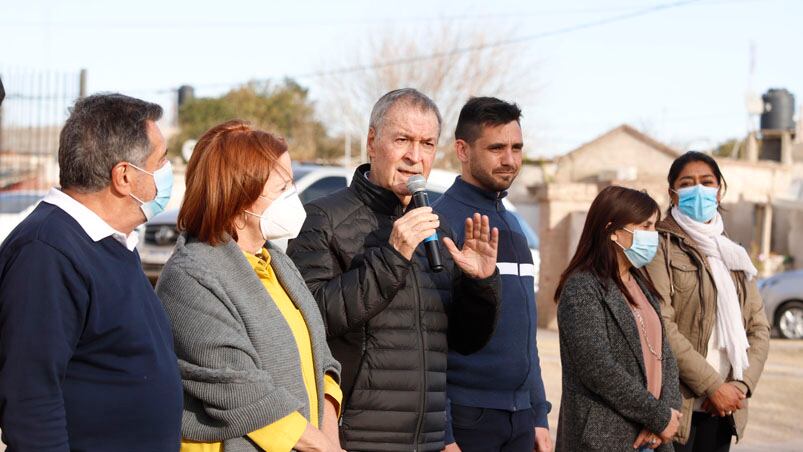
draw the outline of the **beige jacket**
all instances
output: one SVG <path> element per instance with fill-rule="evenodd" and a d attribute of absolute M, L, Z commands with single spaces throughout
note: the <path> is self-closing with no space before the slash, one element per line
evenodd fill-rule
<path fill-rule="evenodd" d="M 716 320 L 717 294 L 708 263 L 703 254 L 670 215 L 656 225 L 662 239 L 656 257 L 645 269 L 662 298 L 661 310 L 668 339 L 678 363 L 681 393 L 683 397 L 682 421 L 676 440 L 684 445 L 688 439 L 695 398 L 711 395 L 724 381 L 717 371 L 706 360 L 707 348 Z M 750 347 L 748 351 L 749 366 L 744 373 L 744 380 L 737 384 L 750 397 L 754 391 L 764 367 L 769 348 L 770 327 L 765 315 L 763 303 L 754 280 L 748 281 L 742 271 L 732 272 L 741 306 L 743 320 Z M 744 408 L 733 413 L 737 439 L 742 438 L 747 421 L 747 399 Z"/>

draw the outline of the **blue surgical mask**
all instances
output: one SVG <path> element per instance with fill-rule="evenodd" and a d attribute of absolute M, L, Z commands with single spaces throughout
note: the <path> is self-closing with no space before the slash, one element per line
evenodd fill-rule
<path fill-rule="evenodd" d="M 135 165 L 129 163 L 129 165 L 136 169 L 152 176 L 155 184 L 157 193 L 154 199 L 146 202 L 137 197 L 133 194 L 129 195 L 140 203 L 140 208 L 145 216 L 146 220 L 149 220 L 158 214 L 164 211 L 170 199 L 173 185 L 173 173 L 171 164 L 168 160 L 161 168 L 152 173 L 145 170 Z"/>
<path fill-rule="evenodd" d="M 657 231 L 650 231 L 637 229 L 633 231 L 623 227 L 625 231 L 629 232 L 634 236 L 630 248 L 624 248 L 620 243 L 616 242 L 623 249 L 624 253 L 628 259 L 635 268 L 640 268 L 650 263 L 654 258 L 656 254 L 659 242 L 659 236 Z"/>
<path fill-rule="evenodd" d="M 684 187 L 674 192 L 678 194 L 678 207 L 681 212 L 698 222 L 706 223 L 712 219 L 716 215 L 718 204 L 717 197 L 718 191 L 718 187 L 708 187 L 699 184 L 691 187 Z"/>

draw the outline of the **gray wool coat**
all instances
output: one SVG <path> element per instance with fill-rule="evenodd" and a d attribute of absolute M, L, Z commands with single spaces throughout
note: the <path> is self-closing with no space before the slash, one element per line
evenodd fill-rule
<path fill-rule="evenodd" d="M 662 367 L 663 385 L 660 399 L 656 399 L 648 392 L 642 350 L 636 322 L 625 297 L 611 279 L 605 287 L 592 273 L 576 272 L 567 279 L 558 303 L 558 319 L 562 368 L 562 393 L 556 447 L 556 451 L 571 452 L 589 450 L 620 451 L 633 451 L 632 446 L 642 427 L 659 434 L 668 424 L 671 416 L 670 408 L 679 409 L 681 404 L 677 365 L 664 333 L 662 349 Z M 659 303 L 649 294 L 641 278 L 637 279 L 650 303 L 660 315 Z M 660 451 L 670 451 L 674 448 L 669 444 L 656 449 Z"/>
<path fill-rule="evenodd" d="M 308 419 L 310 413 L 295 339 L 289 326 L 236 243 L 231 240 L 217 247 L 182 236 L 178 240 L 175 252 L 165 265 L 156 288 L 171 321 L 184 390 L 184 410 L 182 424 L 182 437 L 196 441 L 223 442 L 225 452 L 260 451 L 245 435 L 274 422 L 297 410 Z M 302 277 L 290 259 L 275 247 L 269 246 L 272 267 L 278 279 L 306 321 L 311 338 L 318 395 L 319 426 L 324 411 L 323 376 L 328 373 L 339 381 L 340 366 L 330 353 L 320 312 Z"/>

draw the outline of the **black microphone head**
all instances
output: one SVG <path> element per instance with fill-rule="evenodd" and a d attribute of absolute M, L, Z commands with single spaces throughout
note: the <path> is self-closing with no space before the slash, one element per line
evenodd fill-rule
<path fill-rule="evenodd" d="M 421 175 L 413 175 L 408 178 L 406 185 L 411 194 L 413 194 L 417 192 L 422 191 L 426 189 L 426 179 Z"/>
<path fill-rule="evenodd" d="M 1 106 L 5 97 L 5 91 L 3 85 L 1 77 L 0 80 L 0 104 Z"/>

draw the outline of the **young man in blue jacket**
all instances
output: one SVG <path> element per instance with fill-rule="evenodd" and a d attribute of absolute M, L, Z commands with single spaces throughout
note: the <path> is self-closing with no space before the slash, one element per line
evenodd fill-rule
<path fill-rule="evenodd" d="M 450 352 L 448 358 L 447 391 L 451 406 L 450 421 L 447 426 L 447 450 L 524 452 L 553 450 L 546 416 L 552 407 L 545 396 L 536 343 L 537 327 L 533 259 L 526 239 L 516 218 L 501 203 L 521 167 L 523 142 L 520 124 L 521 110 L 515 105 L 495 98 L 478 97 L 470 99 L 461 111 L 455 131 L 455 151 L 462 165 L 462 174 L 455 182 L 433 205 L 434 210 L 451 226 L 460 245 L 465 218 L 475 212 L 488 216 L 492 227 L 499 228 L 499 243 L 497 263 L 502 283 L 500 314 L 495 332 L 488 344 L 476 354 L 464 355 Z"/>

